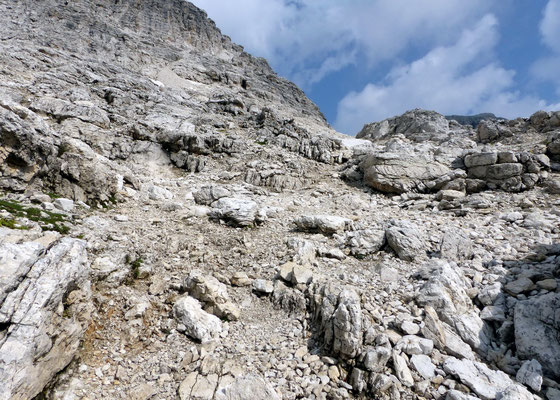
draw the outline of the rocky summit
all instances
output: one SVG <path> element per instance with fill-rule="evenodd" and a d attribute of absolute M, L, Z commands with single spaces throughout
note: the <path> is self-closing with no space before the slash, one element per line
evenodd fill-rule
<path fill-rule="evenodd" d="M 0 349 L 0 400 L 17 399 L 200 399 L 325 399 L 560 400 L 560 112 L 538 112 L 524 120 L 483 119 L 475 129 L 432 111 L 418 110 L 365 126 L 355 139 L 333 131 L 319 110 L 295 85 L 276 75 L 264 59 L 254 58 L 220 32 L 203 11 L 184 0 L 1 0 L 0 5 Z"/>

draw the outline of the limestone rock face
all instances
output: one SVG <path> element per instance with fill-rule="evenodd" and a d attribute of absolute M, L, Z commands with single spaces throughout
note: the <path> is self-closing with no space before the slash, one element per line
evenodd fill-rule
<path fill-rule="evenodd" d="M 293 84 L 275 74 L 264 59 L 253 57 L 221 33 L 204 12 L 185 0 L 20 0 L 0 3 L 0 400 L 9 399 L 232 399 L 447 399 L 451 400 L 557 398 L 560 264 L 557 186 L 560 181 L 560 112 L 538 112 L 529 118 L 485 121 L 475 130 L 432 111 L 416 110 L 365 126 L 357 139 L 335 132 L 316 106 Z"/>
<path fill-rule="evenodd" d="M 89 276 L 89 266 L 84 241 L 66 238 L 57 242 L 47 250 L 41 244 L 29 242 L 21 244 L 0 243 L 0 327 L 0 379 L 3 383 L 0 393 L 0 399 L 29 399 L 39 394 L 54 375 L 68 365 L 78 350 L 82 338 L 89 322 L 91 307 L 89 303 L 91 294 Z"/>

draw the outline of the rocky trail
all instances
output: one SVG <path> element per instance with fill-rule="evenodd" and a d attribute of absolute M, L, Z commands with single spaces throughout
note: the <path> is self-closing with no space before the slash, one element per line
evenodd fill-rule
<path fill-rule="evenodd" d="M 0 34 L 0 399 L 341 399 L 350 398 L 471 400 L 560 399 L 560 113 L 537 112 L 528 119 L 482 121 L 475 130 L 430 111 L 416 110 L 367 126 L 353 139 L 331 130 L 317 108 L 294 85 L 276 76 L 263 59 L 255 59 L 220 33 L 203 12 L 186 1 L 79 1 L 0 1 L 0 12 L 10 17 Z"/>

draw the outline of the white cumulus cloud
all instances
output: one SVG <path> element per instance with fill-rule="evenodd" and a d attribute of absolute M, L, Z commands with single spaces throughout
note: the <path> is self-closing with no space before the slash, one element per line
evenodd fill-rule
<path fill-rule="evenodd" d="M 365 86 L 362 91 L 349 93 L 339 104 L 335 128 L 345 133 L 355 134 L 365 123 L 384 119 L 413 108 L 433 109 L 441 113 L 459 113 L 492 112 L 505 117 L 515 117 L 529 114 L 540 108 L 547 108 L 547 103 L 536 98 L 524 96 L 511 89 L 514 85 L 515 72 L 502 67 L 494 61 L 493 50 L 498 42 L 497 19 L 491 14 L 484 16 L 472 29 L 465 29 L 458 40 L 453 45 L 434 48 L 423 57 L 407 65 L 395 68 L 390 72 L 382 83 L 371 83 Z"/>

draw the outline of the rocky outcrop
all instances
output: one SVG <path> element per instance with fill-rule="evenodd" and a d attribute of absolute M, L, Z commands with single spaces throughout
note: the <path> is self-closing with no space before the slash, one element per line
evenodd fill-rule
<path fill-rule="evenodd" d="M 457 267 L 444 261 L 435 261 L 425 267 L 424 274 L 429 278 L 419 291 L 416 300 L 420 305 L 433 307 L 440 319 L 450 325 L 459 336 L 474 349 L 481 352 L 485 352 L 491 340 L 490 330 L 472 308 L 472 302 L 467 294 L 460 271 Z"/>
<path fill-rule="evenodd" d="M 487 143 L 499 141 L 514 141 L 520 139 L 520 134 L 525 134 L 533 132 L 549 132 L 554 130 L 560 128 L 560 112 L 555 112 L 536 111 L 529 119 L 519 119 L 510 121 L 504 120 L 491 120 L 483 121 L 478 125 L 477 134 L 477 139 L 482 143 Z"/>
<path fill-rule="evenodd" d="M 46 248 L 38 243 L 27 242 L 22 244 L 0 243 L 0 313 L 0 379 L 3 383 L 0 393 L 0 399 L 30 399 L 39 394 L 55 375 L 69 364 L 79 349 L 80 344 L 89 322 L 91 309 L 90 298 L 89 264 L 87 259 L 85 242 L 65 237 Z"/>
<path fill-rule="evenodd" d="M 362 344 L 362 313 L 359 296 L 354 291 L 348 290 L 343 290 L 337 294 L 329 287 L 318 288 L 313 300 L 312 308 L 313 312 L 313 317 L 317 324 L 318 330 L 324 349 L 335 356 L 339 356 L 344 359 L 350 359 L 355 357 L 360 353 Z"/>
<path fill-rule="evenodd" d="M 520 153 L 508 152 L 487 152 L 485 153 L 473 153 L 465 155 L 463 160 L 468 176 L 466 183 L 466 189 L 470 192 L 480 191 L 486 188 L 493 189 L 499 189 L 511 192 L 518 192 L 524 190 L 532 189 L 535 185 L 544 180 L 547 175 L 545 171 L 550 168 L 550 159 L 544 154 L 535 155 L 524 152 Z"/>
<path fill-rule="evenodd" d="M 366 124 L 356 137 L 373 140 L 387 139 L 394 135 L 401 134 L 414 141 L 419 142 L 428 140 L 435 141 L 445 141 L 455 134 L 461 135 L 465 135 L 469 130 L 458 125 L 455 121 L 449 120 L 438 112 L 416 109 L 407 112 L 400 116 L 389 118 L 383 121 Z"/>
<path fill-rule="evenodd" d="M 46 163 L 48 157 L 56 154 L 59 141 L 54 138 L 50 129 L 46 123 L 42 121 L 40 117 L 28 109 L 11 100 L 0 92 L 0 186 L 4 189 L 23 191 L 26 187 L 39 172 Z"/>

